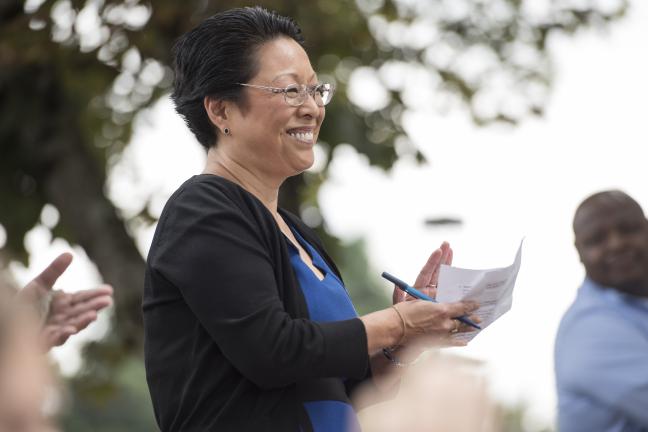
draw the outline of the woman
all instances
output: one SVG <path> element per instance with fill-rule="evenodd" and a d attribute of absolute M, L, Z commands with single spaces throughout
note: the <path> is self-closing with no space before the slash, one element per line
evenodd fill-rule
<path fill-rule="evenodd" d="M 426 342 L 451 344 L 450 332 L 464 330 L 453 318 L 471 312 L 477 305 L 462 303 L 440 305 L 421 301 L 398 302 L 394 307 L 357 318 L 338 271 L 314 233 L 295 216 L 277 207 L 278 189 L 287 178 L 307 170 L 313 163 L 313 149 L 334 87 L 318 82 L 304 48 L 300 29 L 292 20 L 257 7 L 231 10 L 209 18 L 178 41 L 175 50 L 175 80 L 173 97 L 177 110 L 208 153 L 204 172 L 188 180 L 173 194 L 162 213 L 148 257 L 144 297 L 145 347 L 147 377 L 158 424 L 163 431 L 262 431 L 340 431 L 358 428 L 348 395 L 355 383 L 383 373 L 399 356 L 398 350 L 386 351 L 391 360 L 382 355 L 383 348 Z M 418 280 L 420 288 L 432 282 L 439 262 L 450 260 L 451 252 L 447 244 L 434 253 Z"/>

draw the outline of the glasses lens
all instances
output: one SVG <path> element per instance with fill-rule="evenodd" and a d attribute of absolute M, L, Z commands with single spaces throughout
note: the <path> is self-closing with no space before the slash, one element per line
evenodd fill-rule
<path fill-rule="evenodd" d="M 314 96 L 316 103 L 320 106 L 326 105 L 331 101 L 334 91 L 332 84 L 328 83 L 323 83 L 318 85 L 315 89 Z"/>
<path fill-rule="evenodd" d="M 331 101 L 334 91 L 333 85 L 329 83 L 324 83 L 311 86 L 304 86 L 292 85 L 285 88 L 283 92 L 287 103 L 292 106 L 299 106 L 303 104 L 308 96 L 311 95 L 318 106 L 323 106 L 327 104 Z"/>
<path fill-rule="evenodd" d="M 301 89 L 296 85 L 293 85 L 286 87 L 284 93 L 286 102 L 290 105 L 297 106 L 301 105 L 304 101 L 305 92 L 301 91 Z"/>

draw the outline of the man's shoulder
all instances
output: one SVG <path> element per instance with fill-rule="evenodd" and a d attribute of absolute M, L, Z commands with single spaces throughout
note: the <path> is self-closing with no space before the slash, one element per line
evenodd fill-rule
<path fill-rule="evenodd" d="M 606 293 L 601 291 L 597 288 L 584 283 L 580 288 L 576 298 L 561 319 L 556 338 L 556 351 L 568 351 L 580 349 L 582 344 L 588 342 L 596 342 L 591 338 L 605 338 L 608 333 L 620 326 L 624 326 L 626 321 L 623 310 L 615 303 L 606 298 Z"/>
<path fill-rule="evenodd" d="M 561 323 L 561 327 L 568 325 L 573 321 L 577 320 L 583 317 L 587 317 L 600 314 L 608 314 L 610 311 L 610 305 L 605 300 L 599 291 L 586 282 L 584 282 L 579 288 L 576 297 L 563 316 Z"/>
<path fill-rule="evenodd" d="M 631 319 L 628 308 L 623 302 L 618 302 L 614 292 L 602 289 L 589 290 L 586 285 L 579 290 L 579 294 L 561 320 L 555 340 L 555 355 L 570 364 L 572 359 L 578 358 L 584 361 L 581 357 L 584 353 L 595 353 L 606 356 L 621 348 L 630 340 L 636 337 L 637 327 L 635 320 Z"/>

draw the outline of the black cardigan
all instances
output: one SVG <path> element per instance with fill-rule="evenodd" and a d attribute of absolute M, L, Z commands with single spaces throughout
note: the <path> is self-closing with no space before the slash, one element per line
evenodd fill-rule
<path fill-rule="evenodd" d="M 366 332 L 360 319 L 321 323 L 309 321 L 307 306 L 293 271 L 285 241 L 271 214 L 258 199 L 234 183 L 214 175 L 198 175 L 188 180 L 171 197 L 162 212 L 148 257 L 143 300 L 146 374 L 157 421 L 162 431 L 295 431 L 310 428 L 302 403 L 306 400 L 343 399 L 347 396 L 339 378 L 364 379 L 369 373 Z M 338 271 L 315 234 L 294 215 L 281 210 L 282 215 L 316 249 L 339 276 Z"/>

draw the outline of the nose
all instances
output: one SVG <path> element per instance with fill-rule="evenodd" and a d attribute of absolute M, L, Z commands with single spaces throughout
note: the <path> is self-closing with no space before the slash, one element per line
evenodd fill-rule
<path fill-rule="evenodd" d="M 308 115 L 312 117 L 318 117 L 320 112 L 321 107 L 318 106 L 315 100 L 315 96 L 313 94 L 307 93 L 303 104 L 299 108 L 300 113 L 303 115 Z"/>
<path fill-rule="evenodd" d="M 607 242 L 606 240 L 606 245 L 609 250 L 613 250 L 615 251 L 621 249 L 625 246 L 625 236 L 617 230 L 612 230 L 608 235 Z"/>

